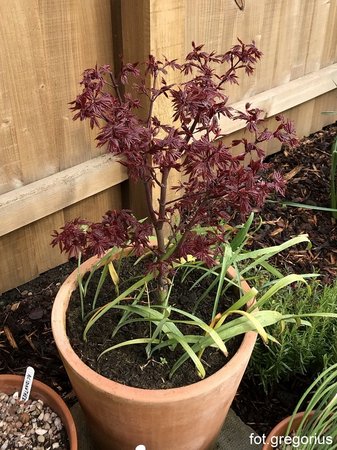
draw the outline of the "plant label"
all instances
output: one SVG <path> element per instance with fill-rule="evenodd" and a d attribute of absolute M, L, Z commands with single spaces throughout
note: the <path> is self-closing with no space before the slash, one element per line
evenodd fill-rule
<path fill-rule="evenodd" d="M 29 398 L 34 377 L 35 371 L 32 367 L 28 366 L 26 370 L 20 397 L 20 401 L 22 401 L 26 402 Z"/>

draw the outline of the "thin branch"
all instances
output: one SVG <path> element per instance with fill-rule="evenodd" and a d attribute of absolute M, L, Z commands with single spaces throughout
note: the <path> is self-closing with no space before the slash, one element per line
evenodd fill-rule
<path fill-rule="evenodd" d="M 152 203 L 152 191 L 151 184 L 148 182 L 150 181 L 144 181 L 144 185 L 146 197 L 146 201 L 148 208 L 149 213 L 151 221 L 156 229 L 157 227 L 157 219 Z"/>
<path fill-rule="evenodd" d="M 194 120 L 193 125 L 192 123 L 191 127 L 188 131 L 188 136 L 187 133 L 185 139 L 186 143 L 188 143 L 194 132 L 197 125 L 199 121 L 200 115 L 198 115 Z"/>
<path fill-rule="evenodd" d="M 152 94 L 150 100 L 150 104 L 148 116 L 146 121 L 147 127 L 149 127 L 151 122 L 153 108 L 156 97 L 152 91 Z M 156 74 L 155 73 L 153 80 L 153 92 L 155 89 L 158 75 Z"/>
<path fill-rule="evenodd" d="M 179 253 L 179 251 L 188 234 L 191 230 L 194 225 L 195 225 L 196 219 L 197 218 L 202 205 L 203 204 L 199 204 L 199 205 L 197 208 L 197 209 L 187 225 L 185 226 L 184 231 L 182 234 L 182 236 L 175 249 L 171 256 L 172 256 L 175 254 Z M 179 231 L 179 226 L 178 229 Z"/>
<path fill-rule="evenodd" d="M 159 207 L 159 219 L 161 229 L 165 220 L 166 205 L 167 189 L 168 178 L 170 170 L 169 168 L 165 168 L 163 171 L 162 176 L 161 188 L 160 192 Z"/>
<path fill-rule="evenodd" d="M 223 77 L 222 78 L 221 76 L 222 80 L 218 85 L 218 88 L 220 88 L 222 84 L 229 80 L 227 79 L 231 72 L 234 71 L 234 72 L 239 69 L 245 67 L 245 65 L 243 65 L 239 66 L 240 61 L 237 61 L 233 66 L 233 62 L 231 62 L 231 66 L 227 71 Z"/>
<path fill-rule="evenodd" d="M 165 244 L 164 239 L 163 226 L 165 222 L 166 210 L 167 186 L 170 169 L 169 168 L 165 168 L 162 173 L 162 177 L 160 193 L 159 203 L 158 222 L 157 220 L 158 225 L 157 229 L 158 247 L 160 252 L 163 253 L 165 252 Z"/>
<path fill-rule="evenodd" d="M 117 83 L 113 73 L 111 71 L 110 73 L 110 78 L 112 82 L 112 85 L 115 90 L 118 100 L 120 104 L 121 106 L 123 102 L 122 97 L 120 92 L 119 87 Z"/>

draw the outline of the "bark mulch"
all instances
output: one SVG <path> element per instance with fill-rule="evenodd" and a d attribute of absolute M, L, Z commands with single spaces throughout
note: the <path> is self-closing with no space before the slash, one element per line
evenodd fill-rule
<path fill-rule="evenodd" d="M 330 212 L 289 206 L 283 206 L 283 202 L 289 201 L 316 207 L 330 208 L 330 180 L 331 158 L 331 145 L 337 134 L 337 124 L 334 124 L 302 140 L 300 147 L 293 149 L 287 149 L 269 158 L 272 167 L 282 171 L 283 175 L 287 182 L 285 197 L 279 199 L 274 203 L 268 201 L 261 212 L 263 224 L 260 230 L 254 237 L 254 247 L 261 247 L 280 244 L 290 238 L 303 233 L 308 234 L 313 247 L 309 250 L 291 249 L 287 252 L 281 253 L 276 259 L 276 265 L 280 268 L 284 268 L 286 272 L 304 273 L 319 272 L 323 283 L 330 284 L 336 279 L 337 271 L 337 223 Z"/>

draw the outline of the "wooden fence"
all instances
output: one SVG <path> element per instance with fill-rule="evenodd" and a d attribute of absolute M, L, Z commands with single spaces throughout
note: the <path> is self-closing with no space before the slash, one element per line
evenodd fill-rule
<path fill-rule="evenodd" d="M 253 77 L 243 79 L 239 87 L 231 86 L 229 93 L 232 103 L 239 106 L 248 101 L 265 110 L 267 119 L 281 112 L 294 120 L 299 136 L 307 134 L 334 120 L 332 116 L 321 115 L 321 110 L 336 110 L 337 56 L 337 3 L 324 0 L 258 0 L 64 0 L 0 0 L 1 39 L 0 58 L 0 202 L 0 293 L 14 287 L 63 262 L 65 258 L 49 245 L 51 231 L 60 227 L 65 221 L 78 216 L 96 220 L 108 209 L 129 205 L 144 214 L 143 202 L 138 189 L 128 185 L 126 171 L 110 157 L 95 148 L 94 135 L 84 123 L 72 122 L 67 103 L 75 98 L 79 88 L 78 81 L 83 70 L 96 64 L 108 63 L 117 67 L 122 53 L 124 61 L 142 61 L 151 53 L 181 59 L 189 51 L 191 42 L 205 43 L 207 50 L 224 51 L 233 45 L 239 36 L 244 42 L 254 40 L 264 56 Z M 231 139 L 241 132 L 242 124 L 223 121 L 223 125 Z M 170 113 L 163 103 L 155 113 L 170 121 Z M 269 146 L 269 153 L 279 149 Z M 172 81 L 180 81 L 177 73 Z"/>

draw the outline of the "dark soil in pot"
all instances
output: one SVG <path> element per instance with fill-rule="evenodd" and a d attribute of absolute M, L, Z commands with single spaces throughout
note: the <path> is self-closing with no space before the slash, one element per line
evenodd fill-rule
<path fill-rule="evenodd" d="M 0 297 L 1 304 L 0 313 L 0 374 L 13 373 L 23 375 L 28 364 L 35 367 L 37 377 L 56 390 L 70 406 L 76 401 L 68 378 L 55 346 L 50 326 L 50 313 L 53 301 L 59 288 L 60 283 L 73 271 L 76 265 L 72 263 L 67 263 L 43 274 L 29 283 L 7 292 Z M 238 415 L 258 433 L 268 433 L 278 421 L 289 414 L 301 396 L 305 387 L 309 386 L 312 380 L 297 376 L 292 383 L 276 385 L 272 393 L 266 395 L 260 386 L 244 378 L 232 405 Z M 4 331 L 6 325 L 16 343 L 18 348 L 13 348 Z M 34 312 L 43 310 L 43 318 L 31 319 L 42 313 Z"/>
<path fill-rule="evenodd" d="M 163 389 L 179 387 L 201 381 L 191 360 L 187 360 L 170 379 L 169 374 L 174 364 L 183 353 L 179 346 L 173 351 L 168 348 L 164 348 L 157 352 L 148 360 L 145 350 L 145 344 L 127 346 L 111 351 L 98 360 L 100 353 L 111 346 L 130 339 L 150 337 L 150 333 L 154 328 L 153 324 L 138 322 L 127 325 L 119 330 L 115 337 L 111 338 L 112 332 L 119 322 L 122 316 L 121 312 L 117 310 L 111 310 L 95 324 L 88 334 L 88 342 L 84 343 L 82 337 L 85 324 L 81 319 L 80 297 L 77 291 L 71 299 L 67 314 L 67 334 L 74 350 L 87 365 L 105 377 L 126 385 L 146 389 Z M 190 287 L 203 273 L 199 271 L 182 281 L 179 275 L 175 276 L 174 285 L 170 297 L 170 305 L 188 312 L 192 313 L 200 294 L 207 289 L 209 281 L 205 279 L 191 291 Z M 211 375 L 223 367 L 234 354 L 242 341 L 242 336 L 226 343 L 229 354 L 227 358 L 219 351 L 213 348 L 206 349 L 202 357 L 202 361 L 205 367 L 207 376 Z M 123 258 L 119 275 L 121 281 L 146 273 L 146 268 L 140 262 L 134 267 L 135 258 Z M 203 300 L 194 314 L 208 324 L 211 318 L 216 290 Z M 112 300 L 116 295 L 111 281 L 108 276 L 95 307 L 101 306 Z M 91 301 L 94 297 L 100 271 L 98 271 L 96 279 L 92 280 L 86 299 L 88 306 L 87 312 L 90 311 Z M 185 334 L 200 334 L 204 333 L 199 327 L 177 324 L 180 330 Z M 148 285 L 149 297 L 144 302 L 149 301 L 151 305 L 157 305 L 158 301 L 155 294 L 155 283 Z M 219 308 L 223 312 L 233 301 L 230 297 L 220 302 Z M 170 317 L 175 319 L 186 320 L 184 316 L 172 312 Z M 129 286 L 126 281 L 123 285 L 123 290 Z"/>

